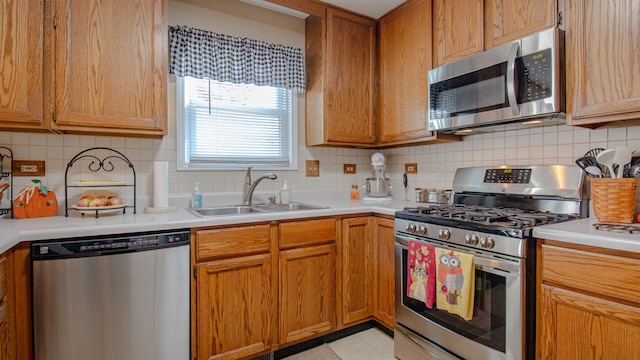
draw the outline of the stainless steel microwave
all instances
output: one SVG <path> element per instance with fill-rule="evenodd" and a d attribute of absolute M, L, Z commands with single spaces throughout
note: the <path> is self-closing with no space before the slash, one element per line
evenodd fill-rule
<path fill-rule="evenodd" d="M 555 27 L 540 32 L 461 59 L 441 66 L 428 72 L 428 105 L 429 109 L 428 130 L 434 131 L 462 133 L 466 130 L 516 123 L 553 123 L 564 122 L 565 85 L 564 74 L 564 33 Z"/>

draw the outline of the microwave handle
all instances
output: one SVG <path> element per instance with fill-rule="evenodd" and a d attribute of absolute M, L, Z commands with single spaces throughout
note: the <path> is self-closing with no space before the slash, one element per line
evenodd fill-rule
<path fill-rule="evenodd" d="M 520 113 L 519 107 L 517 103 L 515 84 L 515 65 L 517 56 L 519 55 L 520 47 L 518 42 L 514 42 L 511 46 L 508 59 L 507 66 L 507 84 L 506 82 L 507 90 L 507 94 L 510 107 L 514 116 L 518 116 Z"/>

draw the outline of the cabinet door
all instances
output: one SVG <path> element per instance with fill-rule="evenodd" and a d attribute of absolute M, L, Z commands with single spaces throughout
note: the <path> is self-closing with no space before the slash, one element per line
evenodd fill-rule
<path fill-rule="evenodd" d="M 159 136 L 166 134 L 167 70 L 167 0 L 114 0 L 110 1 L 88 0 L 62 0 L 56 2 L 57 28 L 55 32 L 55 81 L 56 113 L 55 127 L 60 130 L 72 132 Z"/>
<path fill-rule="evenodd" d="M 0 38 L 0 128 L 9 130 L 36 129 L 46 128 L 50 122 L 43 121 L 44 101 L 44 88 L 43 79 L 46 74 L 43 67 L 44 58 L 44 36 L 50 29 L 45 26 L 44 33 L 42 28 L 45 23 L 45 0 L 0 0 L 0 23 L 3 29 Z"/>
<path fill-rule="evenodd" d="M 485 2 L 485 49 L 489 49 L 496 46 L 556 25 L 557 20 L 557 0 L 511 0 L 507 1 L 499 0 L 489 0 Z"/>
<path fill-rule="evenodd" d="M 7 286 L 7 258 L 5 254 L 0 255 L 0 360 L 10 359 L 10 331 L 9 310 Z"/>
<path fill-rule="evenodd" d="M 371 318 L 373 311 L 374 275 L 376 267 L 373 261 L 374 240 L 372 236 L 371 224 L 373 217 L 350 218 L 342 220 L 341 265 L 342 272 L 341 299 L 342 303 L 341 314 L 342 325 L 348 325 Z"/>
<path fill-rule="evenodd" d="M 247 358 L 270 350 L 273 336 L 273 321 L 272 316 L 275 312 L 272 290 L 272 268 L 270 255 L 259 255 L 200 264 L 196 266 L 197 297 L 196 314 L 197 358 L 202 359 L 230 359 Z"/>
<path fill-rule="evenodd" d="M 640 36 L 640 3 L 634 0 L 607 1 L 593 0 L 570 0 L 570 30 L 567 34 L 567 106 L 568 124 L 581 125 L 640 118 L 640 62 L 638 62 L 638 40 Z"/>
<path fill-rule="evenodd" d="M 280 252 L 280 268 L 279 275 L 280 309 L 279 314 L 280 344 L 285 344 L 315 337 L 331 331 L 336 328 L 335 302 L 336 286 L 335 270 L 336 252 L 335 244 L 288 250 Z"/>
<path fill-rule="evenodd" d="M 433 24 L 434 28 L 433 32 L 434 38 L 433 42 L 434 46 L 433 50 L 434 56 L 434 67 L 447 63 L 483 50 L 483 0 L 462 0 L 458 1 L 442 0 L 433 0 Z"/>
<path fill-rule="evenodd" d="M 376 270 L 374 302 L 374 317 L 376 320 L 390 329 L 393 329 L 395 324 L 395 283 L 394 236 L 394 222 L 392 219 L 380 218 L 375 219 L 374 235 L 375 241 L 374 260 Z"/>
<path fill-rule="evenodd" d="M 640 309 L 638 308 L 570 291 L 543 285 L 540 301 L 538 328 L 538 359 L 624 359 L 637 358 L 633 354 L 640 354 Z"/>
<path fill-rule="evenodd" d="M 379 142 L 385 143 L 398 142 L 411 139 L 431 137 L 432 133 L 427 130 L 428 113 L 427 115 L 428 97 L 427 72 L 431 67 L 432 62 L 431 41 L 431 0 L 417 0 L 409 2 L 380 19 L 379 37 L 380 41 L 380 89 Z"/>
<path fill-rule="evenodd" d="M 374 20 L 328 7 L 322 16 L 309 16 L 306 20 L 306 56 L 307 87 L 305 95 L 306 105 L 306 146 L 329 145 L 360 146 L 375 144 L 376 139 L 375 118 L 375 99 L 376 53 L 376 24 Z"/>

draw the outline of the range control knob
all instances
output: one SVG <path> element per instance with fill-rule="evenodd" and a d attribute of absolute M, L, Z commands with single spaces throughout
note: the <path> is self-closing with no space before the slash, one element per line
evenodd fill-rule
<path fill-rule="evenodd" d="M 474 246 L 478 244 L 479 242 L 478 236 L 475 234 L 466 234 L 465 236 L 465 240 L 466 244 Z"/>
<path fill-rule="evenodd" d="M 492 237 L 488 236 L 484 237 L 483 236 L 480 240 L 480 244 L 482 248 L 492 249 L 495 245 L 495 241 Z"/>
<path fill-rule="evenodd" d="M 423 235 L 427 235 L 428 230 L 426 225 L 420 225 L 417 230 L 417 234 Z"/>
<path fill-rule="evenodd" d="M 415 233 L 417 229 L 417 228 L 416 224 L 412 223 L 408 223 L 406 226 L 406 231 L 411 233 Z"/>
<path fill-rule="evenodd" d="M 448 229 L 440 229 L 438 233 L 438 237 L 443 240 L 447 240 L 450 238 L 451 234 L 450 230 Z"/>

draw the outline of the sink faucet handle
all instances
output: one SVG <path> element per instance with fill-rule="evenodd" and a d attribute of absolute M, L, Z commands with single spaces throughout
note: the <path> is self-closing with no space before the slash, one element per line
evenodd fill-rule
<path fill-rule="evenodd" d="M 272 204 L 276 204 L 276 196 L 271 196 L 269 197 L 268 198 L 268 199 L 271 205 Z"/>
<path fill-rule="evenodd" d="M 245 184 L 247 185 L 251 185 L 251 171 L 252 167 L 248 167 L 245 176 Z"/>

